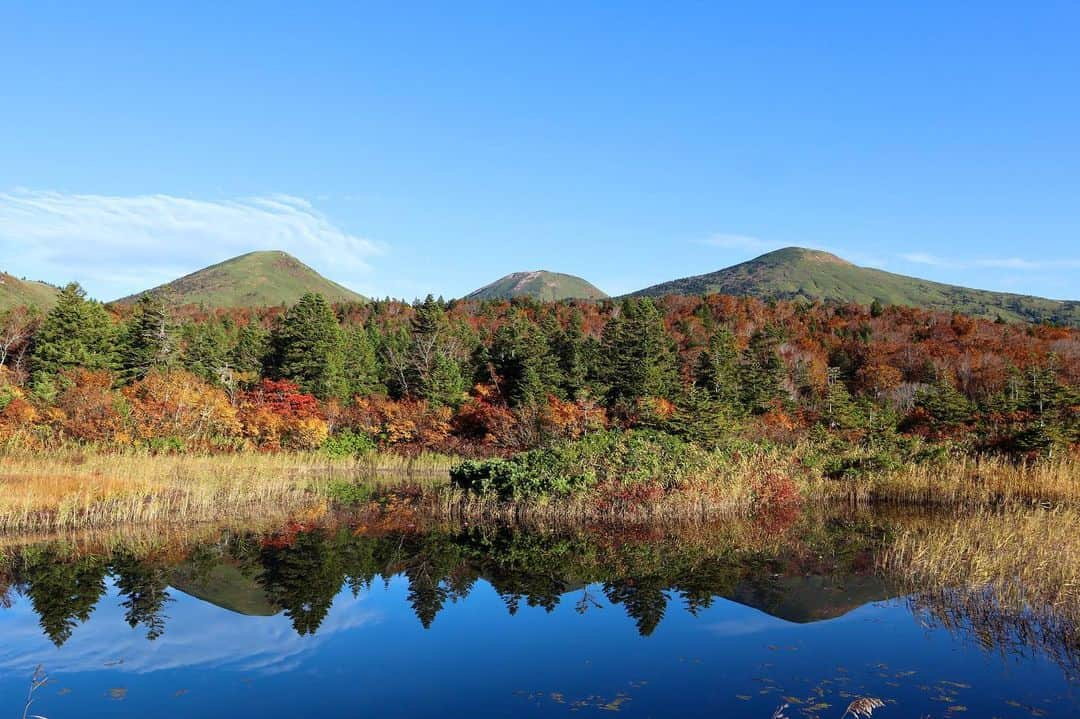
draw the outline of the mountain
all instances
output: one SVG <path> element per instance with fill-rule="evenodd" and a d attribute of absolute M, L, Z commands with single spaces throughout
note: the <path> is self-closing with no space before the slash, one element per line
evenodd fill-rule
<path fill-rule="evenodd" d="M 965 288 L 858 266 L 827 252 L 790 246 L 712 273 L 670 281 L 635 292 L 633 296 L 695 295 L 712 293 L 754 296 L 763 299 L 787 300 L 800 299 L 871 304 L 875 299 L 884 304 L 905 305 L 938 311 L 957 312 L 992 319 L 999 317 L 1011 321 L 1045 321 L 1080 325 L 1080 302 L 1054 300 L 1022 295 Z"/>
<path fill-rule="evenodd" d="M 236 257 L 203 269 L 142 293 L 116 300 L 120 303 L 129 303 L 148 293 L 159 295 L 172 305 L 196 304 L 211 307 L 256 307 L 295 303 L 306 292 L 320 293 L 330 302 L 365 301 L 362 296 L 325 278 L 309 267 L 287 253 L 279 251 L 258 251 Z"/>
<path fill-rule="evenodd" d="M 30 305 L 35 306 L 44 311 L 50 310 L 55 303 L 59 290 L 52 286 L 45 283 L 20 279 L 6 273 L 0 272 L 0 311 L 19 305 Z"/>
<path fill-rule="evenodd" d="M 580 277 L 548 271 L 533 271 L 512 273 L 467 295 L 466 299 L 488 300 L 493 299 L 511 299 L 515 297 L 528 297 L 543 301 L 555 301 L 567 299 L 602 299 L 608 296 L 593 285 Z"/>

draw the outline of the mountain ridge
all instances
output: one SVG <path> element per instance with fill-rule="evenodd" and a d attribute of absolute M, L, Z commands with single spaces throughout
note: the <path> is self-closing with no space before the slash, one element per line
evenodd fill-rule
<path fill-rule="evenodd" d="M 18 278 L 8 273 L 0 271 L 0 310 L 4 310 L 21 305 L 35 306 L 40 310 L 47 311 L 55 304 L 60 289 L 46 283 L 42 282 Z"/>
<path fill-rule="evenodd" d="M 938 311 L 952 311 L 990 319 L 1001 318 L 1008 321 L 1051 322 L 1080 325 L 1080 302 L 969 288 L 858 266 L 828 252 L 798 247 L 786 247 L 713 272 L 676 279 L 632 292 L 627 296 L 646 296 L 720 294 L 757 297 L 764 300 L 794 300 L 847 302 L 867 305 L 877 301 L 883 304 L 903 305 Z"/>

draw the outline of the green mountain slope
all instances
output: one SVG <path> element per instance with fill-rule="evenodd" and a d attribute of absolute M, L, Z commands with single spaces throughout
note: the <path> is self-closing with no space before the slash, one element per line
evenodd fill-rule
<path fill-rule="evenodd" d="M 857 266 L 827 252 L 792 247 L 771 252 L 746 262 L 711 273 L 667 282 L 632 293 L 636 296 L 688 295 L 713 293 L 754 296 L 764 299 L 799 299 L 848 302 L 867 304 L 877 300 L 884 304 L 904 305 L 939 311 L 956 312 L 992 319 L 999 316 L 1010 321 L 1045 321 L 1080 325 L 1080 301 L 1060 301 L 1021 295 L 965 288 Z"/>
<path fill-rule="evenodd" d="M 119 303 L 130 303 L 147 293 L 157 294 L 173 305 L 195 304 L 210 307 L 255 307 L 294 303 L 306 292 L 320 293 L 330 302 L 365 301 L 362 296 L 323 277 L 314 270 L 288 254 L 280 251 L 260 251 L 246 254 L 203 269 L 142 293 L 120 299 Z"/>
<path fill-rule="evenodd" d="M 59 289 L 44 283 L 20 279 L 6 273 L 0 272 L 0 311 L 20 305 L 28 305 L 35 306 L 42 310 L 47 311 L 55 304 Z"/>
<path fill-rule="evenodd" d="M 543 301 L 555 301 L 567 299 L 606 299 L 606 294 L 582 278 L 565 274 L 546 271 L 533 271 L 512 273 L 467 295 L 467 299 L 511 299 L 515 297 L 529 297 Z"/>

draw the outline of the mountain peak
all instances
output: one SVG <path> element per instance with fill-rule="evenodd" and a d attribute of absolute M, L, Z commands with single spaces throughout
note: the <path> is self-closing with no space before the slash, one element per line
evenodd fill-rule
<path fill-rule="evenodd" d="M 511 299 L 515 297 L 528 297 L 545 301 L 557 301 L 567 299 L 606 299 L 606 294 L 587 281 L 577 276 L 542 270 L 512 272 L 490 284 L 476 290 L 466 296 L 467 299 Z"/>
<path fill-rule="evenodd" d="M 749 262 L 806 262 L 854 267 L 852 263 L 834 254 L 821 250 L 792 246 L 765 253 Z"/>
<path fill-rule="evenodd" d="M 292 255 L 280 250 L 262 250 L 247 253 L 210 266 L 160 286 L 117 301 L 123 303 L 131 302 L 148 293 L 159 295 L 172 305 L 198 304 L 214 307 L 253 307 L 295 303 L 305 292 L 321 293 L 329 302 L 365 301 L 362 296 L 324 277 Z"/>

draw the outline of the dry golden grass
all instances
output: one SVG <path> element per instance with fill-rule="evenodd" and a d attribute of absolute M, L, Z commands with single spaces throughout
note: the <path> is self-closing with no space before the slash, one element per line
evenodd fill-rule
<path fill-rule="evenodd" d="M 1023 653 L 1030 651 L 1046 654 L 1071 676 L 1080 678 L 1080 511 L 1073 508 L 1025 509 L 1016 507 L 998 512 L 983 512 L 902 530 L 882 557 L 882 564 L 908 596 L 911 609 L 927 626 L 939 626 L 979 642 L 982 646 Z"/>
<path fill-rule="evenodd" d="M 130 524 L 185 524 L 260 517 L 269 512 L 277 514 L 326 505 L 326 488 L 334 478 L 365 476 L 372 485 L 395 481 L 397 477 L 445 471 L 452 460 L 438 457 L 404 458 L 381 454 L 359 464 L 350 460 L 332 460 L 316 455 L 288 454 L 267 455 L 245 454 L 212 456 L 198 455 L 157 456 L 135 453 L 110 455 L 71 453 L 50 457 L 0 457 L 0 532 L 51 531 Z"/>
<path fill-rule="evenodd" d="M 999 512 L 987 511 L 901 532 L 884 557 L 884 565 L 907 585 L 916 588 L 957 588 L 989 592 L 1000 605 L 1020 610 L 1034 606 L 1053 607 L 1080 621 L 1080 511 L 1070 508 L 1028 510 L 1016 508 Z"/>
<path fill-rule="evenodd" d="M 809 493 L 831 499 L 928 505 L 972 506 L 1010 504 L 1080 504 L 1080 460 L 1074 455 L 1063 455 L 1053 460 L 1019 463 L 996 457 L 961 457 L 943 464 L 931 463 L 906 465 L 902 469 L 872 474 L 850 481 L 816 480 Z"/>

